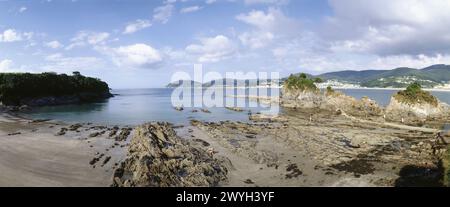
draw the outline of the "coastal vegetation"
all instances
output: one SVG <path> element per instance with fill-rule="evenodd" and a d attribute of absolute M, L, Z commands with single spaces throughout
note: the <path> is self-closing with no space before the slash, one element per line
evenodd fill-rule
<path fill-rule="evenodd" d="M 395 93 L 394 98 L 398 100 L 399 102 L 411 105 L 420 104 L 429 104 L 434 106 L 438 106 L 438 101 L 436 97 L 435 97 L 430 93 L 426 91 L 422 90 L 422 86 L 418 83 L 413 83 L 406 88 L 406 90 L 400 91 L 396 94 Z"/>
<path fill-rule="evenodd" d="M 327 86 L 325 93 L 327 96 L 330 96 L 335 94 L 336 92 L 331 86 Z"/>
<path fill-rule="evenodd" d="M 306 74 L 303 73 L 299 75 L 290 75 L 284 83 L 286 88 L 289 90 L 298 90 L 304 92 L 316 92 L 319 90 L 317 86 L 315 84 L 317 81 L 321 81 L 321 79 L 314 79 L 308 78 Z"/>
<path fill-rule="evenodd" d="M 6 105 L 12 105 L 27 104 L 23 102 L 35 99 L 46 97 L 51 97 L 76 96 L 79 101 L 88 101 L 96 99 L 110 97 L 110 95 L 108 84 L 96 78 L 82 76 L 79 72 L 75 72 L 71 75 L 62 74 L 58 74 L 51 72 L 46 72 L 41 74 L 23 73 L 0 73 L 0 102 Z"/>

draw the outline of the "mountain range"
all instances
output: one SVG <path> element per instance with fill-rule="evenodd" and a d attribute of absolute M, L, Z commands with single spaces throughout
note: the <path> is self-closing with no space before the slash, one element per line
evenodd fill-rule
<path fill-rule="evenodd" d="M 335 72 L 331 72 L 318 75 L 313 75 L 307 74 L 308 77 L 315 78 L 320 78 L 324 81 L 334 81 L 342 83 L 358 85 L 364 87 L 395 88 L 404 88 L 415 82 L 420 83 L 425 88 L 433 88 L 440 85 L 450 84 L 450 65 L 439 64 L 420 69 L 403 67 L 390 70 L 363 70 L 361 71 L 347 70 Z M 212 83 L 226 83 L 225 79 L 221 80 L 217 80 L 213 82 L 203 83 L 204 84 L 190 80 L 190 85 L 208 87 L 212 85 Z M 179 87 L 184 81 L 178 81 L 167 85 L 166 87 Z M 259 83 L 262 84 L 268 82 L 260 80 Z M 280 81 L 282 82 L 287 78 L 284 78 Z M 248 84 L 249 80 L 245 83 Z M 299 73 L 294 75 L 301 74 Z"/>
<path fill-rule="evenodd" d="M 332 80 L 359 85 L 364 87 L 397 88 L 403 88 L 414 82 L 420 83 L 423 87 L 430 88 L 443 84 L 447 84 L 450 83 L 450 65 L 445 65 L 442 64 L 438 65 L 434 65 L 421 69 L 409 68 L 403 67 L 390 70 L 374 70 L 352 71 L 350 70 L 326 73 L 313 77 L 319 77 L 326 81 L 328 80 Z"/>

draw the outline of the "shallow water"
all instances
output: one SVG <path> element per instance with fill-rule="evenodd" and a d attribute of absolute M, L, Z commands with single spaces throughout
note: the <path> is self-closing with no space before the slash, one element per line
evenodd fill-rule
<path fill-rule="evenodd" d="M 186 108 L 181 112 L 174 110 L 171 101 L 171 94 L 173 89 L 162 88 L 160 89 L 144 89 L 114 90 L 113 93 L 118 95 L 104 102 L 79 105 L 42 107 L 24 115 L 32 118 L 41 119 L 51 119 L 69 122 L 88 122 L 110 124 L 116 124 L 135 125 L 152 121 L 165 121 L 178 124 L 185 124 L 191 119 L 195 119 L 214 122 L 227 120 L 236 121 L 248 121 L 248 113 L 251 109 L 252 113 L 268 110 L 267 106 L 261 105 L 257 108 L 241 107 L 247 111 L 241 112 L 237 112 L 222 108 L 208 108 L 212 113 L 202 113 L 199 108 Z M 385 106 L 389 103 L 391 96 L 397 91 L 393 90 L 350 89 L 342 89 L 341 91 L 356 98 L 367 96 L 377 101 L 380 105 Z M 431 92 L 441 100 L 450 104 L 450 92 Z M 254 101 L 245 100 L 246 107 Z M 192 113 L 193 109 L 199 110 L 197 113 Z"/>
<path fill-rule="evenodd" d="M 135 125 L 153 121 L 165 121 L 178 124 L 185 124 L 192 119 L 196 119 L 206 121 L 221 121 L 225 120 L 236 121 L 248 121 L 248 114 L 250 110 L 254 113 L 269 110 L 268 106 L 260 105 L 257 108 L 241 107 L 246 111 L 242 112 L 237 112 L 222 108 L 207 108 L 212 113 L 204 113 L 198 108 L 186 108 L 182 111 L 175 110 L 171 101 L 171 96 L 173 89 L 163 88 L 157 89 L 140 89 L 118 90 L 113 90 L 112 94 L 118 94 L 104 102 L 78 105 L 42 107 L 35 109 L 31 112 L 24 115 L 25 116 L 37 119 L 51 119 L 69 122 L 87 122 L 109 124 L 116 124 Z M 245 99 L 245 105 L 249 106 L 250 101 Z M 191 112 L 195 109 L 199 111 L 195 113 Z M 226 97 L 224 99 L 233 99 Z"/>

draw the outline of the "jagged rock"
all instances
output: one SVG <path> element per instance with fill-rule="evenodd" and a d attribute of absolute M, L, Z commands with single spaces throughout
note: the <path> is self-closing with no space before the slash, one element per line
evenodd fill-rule
<path fill-rule="evenodd" d="M 450 109 L 448 105 L 439 101 L 438 100 L 437 106 L 429 103 L 422 103 L 410 104 L 398 101 L 395 97 L 392 97 L 390 103 L 386 109 L 386 113 L 389 118 L 394 120 L 398 120 L 409 117 L 421 119 L 432 118 L 442 118 L 448 116 L 450 113 Z"/>
<path fill-rule="evenodd" d="M 207 109 L 201 109 L 202 112 L 206 113 L 210 113 L 212 112 Z"/>
<path fill-rule="evenodd" d="M 95 132 L 93 134 L 92 132 L 89 136 L 90 138 L 91 136 L 91 138 L 100 136 L 102 133 L 100 132 Z"/>
<path fill-rule="evenodd" d="M 72 131 L 76 131 L 83 126 L 81 125 L 83 124 L 76 123 L 78 124 L 74 124 L 70 126 L 69 125 L 69 130 Z"/>
<path fill-rule="evenodd" d="M 15 132 L 13 133 L 9 133 L 8 136 L 12 136 L 19 135 L 22 133 L 20 132 Z"/>
<path fill-rule="evenodd" d="M 322 93 L 317 91 L 316 92 L 306 91 L 301 92 L 301 91 L 284 90 L 282 94 L 281 102 L 283 107 L 293 108 L 297 108 L 308 109 L 312 108 L 328 110 L 334 111 L 341 114 L 344 112 L 351 115 L 362 116 L 372 115 L 377 116 L 381 115 L 383 111 L 381 107 L 374 101 L 368 98 L 369 97 L 364 97 L 360 100 L 355 99 L 354 97 L 348 96 L 340 92 L 335 92 L 331 93 L 327 92 Z"/>
<path fill-rule="evenodd" d="M 243 109 L 238 107 L 225 107 L 226 109 L 237 112 L 243 112 Z"/>
<path fill-rule="evenodd" d="M 126 160 L 115 170 L 112 186 L 126 187 L 131 186 L 154 186 L 165 187 L 188 186 L 216 186 L 227 179 L 227 169 L 222 163 L 208 155 L 204 150 L 195 148 L 191 146 L 184 140 L 178 137 L 171 124 L 165 123 L 149 123 L 136 128 L 128 150 L 128 154 Z"/>
<path fill-rule="evenodd" d="M 60 131 L 55 135 L 60 136 L 65 135 L 68 130 L 67 128 L 61 128 Z"/>
<path fill-rule="evenodd" d="M 132 128 L 122 128 L 120 134 L 117 136 L 115 138 L 116 141 L 125 141 L 128 137 L 130 134 L 132 130 Z"/>
<path fill-rule="evenodd" d="M 119 129 L 119 127 L 118 126 L 114 126 L 108 136 L 111 138 L 112 137 L 116 135 Z"/>
<path fill-rule="evenodd" d="M 325 99 L 323 95 L 319 92 L 303 91 L 296 91 L 283 89 L 281 101 L 282 106 L 292 108 L 319 108 L 324 103 Z"/>

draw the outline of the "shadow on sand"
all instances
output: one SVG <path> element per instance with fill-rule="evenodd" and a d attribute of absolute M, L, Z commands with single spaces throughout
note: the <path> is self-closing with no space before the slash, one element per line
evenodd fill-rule
<path fill-rule="evenodd" d="M 405 166 L 401 169 L 399 174 L 400 176 L 395 182 L 395 187 L 444 187 L 443 181 L 444 175 L 444 170 L 442 162 L 440 160 L 436 168 L 417 166 L 409 165 Z"/>

